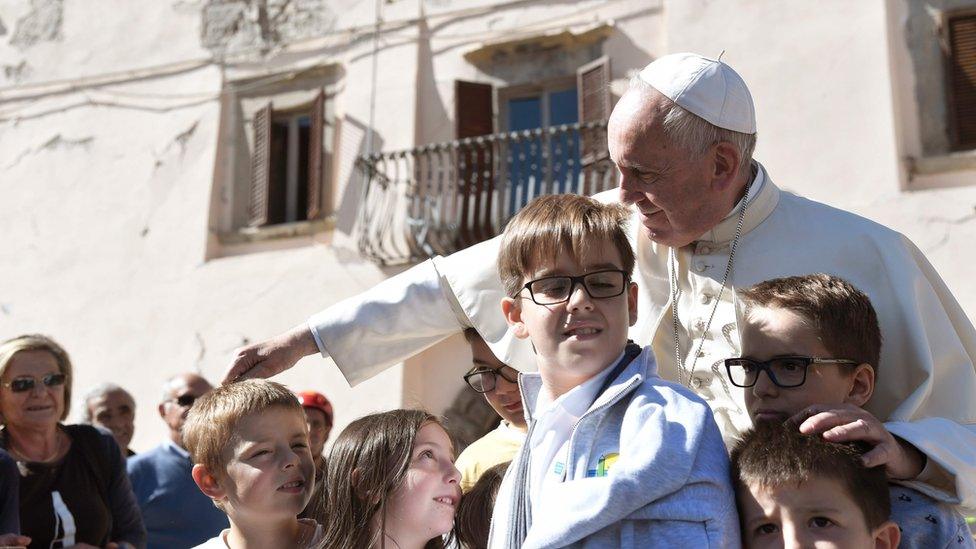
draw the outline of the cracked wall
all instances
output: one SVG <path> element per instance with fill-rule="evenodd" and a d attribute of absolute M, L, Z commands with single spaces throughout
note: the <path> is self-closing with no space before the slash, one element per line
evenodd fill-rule
<path fill-rule="evenodd" d="M 270 49 L 278 45 L 319 35 L 334 27 L 335 17 L 324 0 L 208 0 L 202 11 L 202 45 L 212 51 L 226 53 L 251 48 Z"/>
<path fill-rule="evenodd" d="M 23 50 L 43 41 L 56 41 L 62 39 L 63 11 L 63 0 L 31 0 L 31 9 L 29 13 L 17 21 L 10 42 L 13 46 Z"/>

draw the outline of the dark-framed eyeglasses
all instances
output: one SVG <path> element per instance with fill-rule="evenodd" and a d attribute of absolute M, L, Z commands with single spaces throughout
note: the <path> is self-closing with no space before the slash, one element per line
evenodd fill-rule
<path fill-rule="evenodd" d="M 18 377 L 9 382 L 2 383 L 2 386 L 10 388 L 12 392 L 16 393 L 30 391 L 36 387 L 38 380 L 33 377 L 24 376 Z M 66 380 L 65 374 L 59 373 L 51 373 L 43 376 L 40 381 L 45 387 L 54 387 L 63 385 Z"/>
<path fill-rule="evenodd" d="M 463 376 L 464 381 L 473 389 L 479 393 L 487 393 L 495 389 L 498 375 L 507 381 L 511 383 L 517 383 L 519 374 L 517 370 L 507 366 L 496 369 L 478 366 L 468 373 Z"/>
<path fill-rule="evenodd" d="M 195 401 L 198 397 L 194 395 L 190 394 L 185 394 L 174 398 L 169 401 L 174 402 L 178 405 L 185 408 L 193 405 Z"/>
<path fill-rule="evenodd" d="M 784 356 L 765 361 L 758 361 L 746 358 L 731 358 L 725 360 L 725 365 L 729 378 L 733 385 L 745 388 L 754 386 L 757 382 L 760 373 L 765 371 L 770 380 L 777 386 L 783 388 L 799 387 L 805 383 L 808 368 L 812 364 L 827 364 L 858 365 L 857 361 L 846 359 L 836 359 L 801 356 Z"/>
<path fill-rule="evenodd" d="M 568 301 L 577 285 L 581 284 L 589 296 L 594 299 L 602 299 L 615 297 L 623 294 L 627 287 L 629 280 L 629 276 L 626 271 L 615 269 L 607 269 L 589 273 L 579 276 L 552 276 L 540 278 L 527 283 L 522 287 L 528 290 L 532 301 L 540 305 L 554 305 Z"/>

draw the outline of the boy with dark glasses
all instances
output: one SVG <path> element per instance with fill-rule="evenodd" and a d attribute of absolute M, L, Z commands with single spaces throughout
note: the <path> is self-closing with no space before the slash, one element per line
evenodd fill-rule
<path fill-rule="evenodd" d="M 737 292 L 744 309 L 740 325 L 743 356 L 724 361 L 730 383 L 745 389 L 744 398 L 748 413 L 754 423 L 793 421 L 805 434 L 818 433 L 817 426 L 844 416 L 864 417 L 859 421 L 827 427 L 822 436 L 829 442 L 861 441 L 873 447 L 861 458 L 867 467 L 884 467 L 891 484 L 892 519 L 902 528 L 902 547 L 974 547 L 966 523 L 951 504 L 957 501 L 939 488 L 940 480 L 935 464 L 928 464 L 919 452 L 893 435 L 870 414 L 881 412 L 867 406 L 874 390 L 882 341 L 876 314 L 867 296 L 845 280 L 822 273 L 769 280 Z M 759 534 L 743 523 L 743 538 L 747 547 L 761 547 Z M 827 527 L 819 530 L 825 537 L 831 533 Z M 743 486 L 738 487 L 741 502 Z M 788 536 L 785 530 L 775 535 Z"/>
<path fill-rule="evenodd" d="M 526 424 L 518 382 L 518 371 L 499 360 L 474 328 L 468 328 L 463 332 L 472 352 L 472 367 L 463 377 L 468 386 L 483 396 L 492 409 L 502 418 L 498 427 L 469 445 L 457 458 L 455 465 L 462 474 L 460 485 L 465 493 L 475 485 L 482 474 L 496 465 L 511 461 L 525 440 Z"/>

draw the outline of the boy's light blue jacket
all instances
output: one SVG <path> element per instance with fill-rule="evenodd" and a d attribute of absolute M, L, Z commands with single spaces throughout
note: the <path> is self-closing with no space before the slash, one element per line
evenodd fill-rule
<path fill-rule="evenodd" d="M 695 548 L 740 548 L 740 535 L 727 451 L 709 406 L 692 391 L 658 377 L 652 350 L 648 347 L 617 376 L 577 422 L 569 442 L 565 480 L 539 496 L 542 500 L 534 513 L 523 548 L 579 547 L 592 548 L 664 547 Z M 524 448 L 511 464 L 498 494 L 498 503 L 493 514 L 489 548 L 517 547 L 511 527 L 514 523 L 513 474 L 527 454 Z M 530 422 L 542 384 L 539 374 L 522 374 L 519 381 L 527 418 Z"/>

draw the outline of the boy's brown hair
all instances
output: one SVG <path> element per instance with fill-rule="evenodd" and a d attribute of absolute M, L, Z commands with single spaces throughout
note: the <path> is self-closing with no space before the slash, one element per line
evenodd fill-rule
<path fill-rule="evenodd" d="M 633 271 L 635 260 L 633 249 L 627 237 L 626 227 L 631 212 L 621 204 L 603 204 L 591 198 L 572 194 L 544 195 L 532 201 L 509 221 L 501 240 L 498 264 L 499 274 L 507 295 L 514 298 L 521 290 L 526 279 L 542 261 L 554 260 L 558 255 L 569 252 L 575 259 L 580 260 L 606 241 L 610 241 L 620 254 L 623 270 L 630 275 Z"/>
<path fill-rule="evenodd" d="M 769 487 L 788 485 L 797 486 L 814 478 L 827 478 L 839 481 L 846 493 L 862 512 L 869 530 L 873 530 L 889 519 L 891 510 L 887 477 L 883 466 L 865 468 L 860 456 L 870 447 L 863 443 L 834 443 L 824 440 L 820 434 L 806 435 L 801 433 L 796 422 L 781 422 L 761 422 L 752 430 L 746 433 L 731 453 L 732 468 L 737 497 L 750 486 Z"/>
<path fill-rule="evenodd" d="M 279 383 L 256 379 L 237 382 L 215 388 L 199 399 L 195 401 L 188 414 L 182 430 L 184 445 L 189 452 L 193 463 L 203 465 L 212 476 L 219 478 L 224 473 L 227 464 L 224 458 L 224 451 L 240 421 L 249 416 L 277 407 L 292 409 L 304 419 L 304 412 L 295 394 Z"/>
<path fill-rule="evenodd" d="M 809 322 L 833 358 L 852 360 L 873 366 L 877 377 L 882 339 L 876 313 L 869 298 L 852 284 L 841 278 L 823 273 L 778 278 L 762 282 L 738 292 L 746 307 L 746 315 L 754 307 L 786 309 L 800 315 Z"/>

